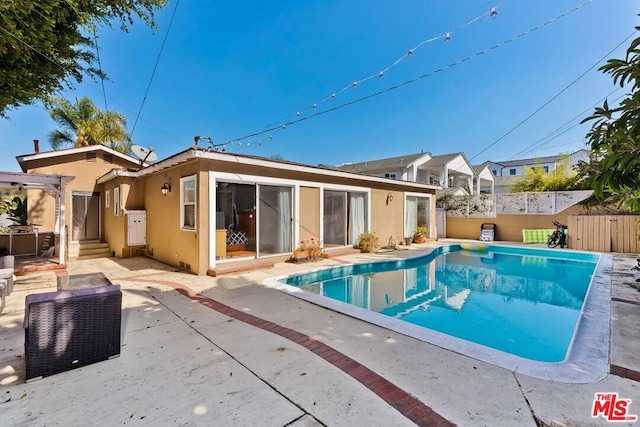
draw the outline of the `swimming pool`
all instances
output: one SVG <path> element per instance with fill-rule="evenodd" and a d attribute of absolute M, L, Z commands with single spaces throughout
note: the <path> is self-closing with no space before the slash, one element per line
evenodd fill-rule
<path fill-rule="evenodd" d="M 602 351 L 577 349 L 585 343 L 576 341 L 578 326 L 594 320 L 593 308 L 588 310 L 590 316 L 585 316 L 590 286 L 597 275 L 601 283 L 606 275 L 596 273 L 601 258 L 599 254 L 571 251 L 555 251 L 492 245 L 485 251 L 462 251 L 459 245 L 441 246 L 418 257 L 349 265 L 314 271 L 309 273 L 279 278 L 280 283 L 315 294 L 321 298 L 306 298 L 346 313 L 397 331 L 473 357 L 516 370 L 524 370 L 534 377 L 536 372 L 549 370 L 549 365 L 565 365 L 563 369 L 577 370 L 575 360 L 598 361 L 597 375 L 601 375 L 608 360 L 608 335 L 595 338 L 599 345 L 606 341 L 606 356 Z M 600 294 L 607 289 L 601 285 L 594 300 L 599 311 L 608 300 Z M 608 317 L 605 328 L 598 328 L 600 335 L 608 333 Z M 344 310 L 345 303 L 356 307 Z M 361 316 L 363 309 L 372 314 Z"/>

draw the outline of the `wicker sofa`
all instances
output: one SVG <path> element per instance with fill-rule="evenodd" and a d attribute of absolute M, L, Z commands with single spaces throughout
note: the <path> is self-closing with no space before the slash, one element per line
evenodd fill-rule
<path fill-rule="evenodd" d="M 12 291 L 15 278 L 14 263 L 14 256 L 1 256 L 0 259 L 0 313 L 1 313 L 5 305 L 6 296 L 10 295 Z"/>
<path fill-rule="evenodd" d="M 105 285 L 103 286 L 27 295 L 25 302 L 25 315 L 24 319 L 25 339 L 26 376 L 27 382 L 115 357 L 120 356 L 121 316 L 122 293 L 119 285 Z"/>

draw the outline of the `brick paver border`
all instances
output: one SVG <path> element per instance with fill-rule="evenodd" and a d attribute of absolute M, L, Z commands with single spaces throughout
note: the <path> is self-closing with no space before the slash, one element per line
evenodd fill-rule
<path fill-rule="evenodd" d="M 373 392 L 407 418 L 419 426 L 430 427 L 447 427 L 456 426 L 416 398 L 360 363 L 326 344 L 298 331 L 284 327 L 272 322 L 230 307 L 196 292 L 181 284 L 169 281 L 143 279 L 137 278 L 124 278 L 119 280 L 155 283 L 169 286 L 188 298 L 218 312 L 240 321 L 280 336 L 303 347 L 340 369 Z"/>

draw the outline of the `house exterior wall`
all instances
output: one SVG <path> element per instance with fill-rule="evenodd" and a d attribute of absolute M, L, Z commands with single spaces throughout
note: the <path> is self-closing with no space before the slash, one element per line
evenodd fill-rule
<path fill-rule="evenodd" d="M 208 227 L 208 178 L 206 173 L 201 173 L 200 165 L 196 160 L 141 178 L 144 194 L 144 207 L 146 211 L 147 231 L 147 251 L 148 255 L 164 263 L 202 275 L 206 274 L 207 262 L 202 263 L 201 254 L 202 243 L 204 240 L 204 260 L 208 257 L 207 237 L 209 232 Z M 196 198 L 197 202 L 195 230 L 185 230 L 180 228 L 180 201 L 181 195 L 180 178 L 196 175 Z M 165 197 L 161 192 L 161 188 L 165 182 L 171 184 L 171 191 Z"/>
<path fill-rule="evenodd" d="M 300 201 L 299 240 L 307 240 L 311 238 L 318 240 L 320 239 L 320 188 L 306 187 L 302 186 L 300 189 Z"/>
<path fill-rule="evenodd" d="M 135 167 L 135 163 L 127 161 L 116 156 L 112 156 L 112 162 L 105 162 L 104 157 L 106 153 L 100 150 L 90 151 L 97 154 L 93 161 L 87 161 L 87 152 L 74 153 L 42 159 L 35 159 L 28 162 L 27 167 L 27 173 L 74 176 L 75 177 L 66 187 L 66 198 L 65 202 L 66 210 L 66 227 L 69 237 L 71 228 L 72 214 L 71 195 L 73 191 L 92 192 L 99 192 L 100 188 L 96 183 L 96 179 L 113 169 L 121 169 Z M 28 201 L 29 221 L 34 224 L 39 224 L 40 231 L 55 231 L 55 199 L 41 190 L 28 190 L 27 195 Z M 101 196 L 101 211 L 103 201 Z"/>
<path fill-rule="evenodd" d="M 126 215 L 126 211 L 139 210 L 144 210 L 144 186 L 142 181 L 127 177 L 118 177 L 102 185 L 101 190 L 102 227 L 104 240 L 109 243 L 109 248 L 117 257 L 124 258 L 132 256 L 136 254 L 135 248 L 127 246 L 128 233 L 127 224 L 128 219 Z M 119 187 L 120 199 L 120 211 L 118 215 L 115 214 L 114 196 L 116 187 Z M 110 203 L 106 204 L 106 197 L 108 193 Z"/>
<path fill-rule="evenodd" d="M 372 189 L 371 194 L 371 227 L 370 231 L 375 233 L 379 240 L 381 246 L 387 245 L 390 238 L 394 238 L 397 243 L 401 242 L 404 236 L 404 192 L 400 191 L 388 191 L 380 189 Z M 387 204 L 387 196 L 390 192 L 394 199 Z"/>

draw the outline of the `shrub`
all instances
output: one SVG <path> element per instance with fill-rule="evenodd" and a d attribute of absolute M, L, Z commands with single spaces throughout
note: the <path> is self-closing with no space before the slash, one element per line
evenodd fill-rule
<path fill-rule="evenodd" d="M 360 251 L 364 253 L 368 253 L 376 251 L 379 247 L 379 243 L 378 238 L 373 232 L 366 232 L 358 235 L 358 244 Z"/>

